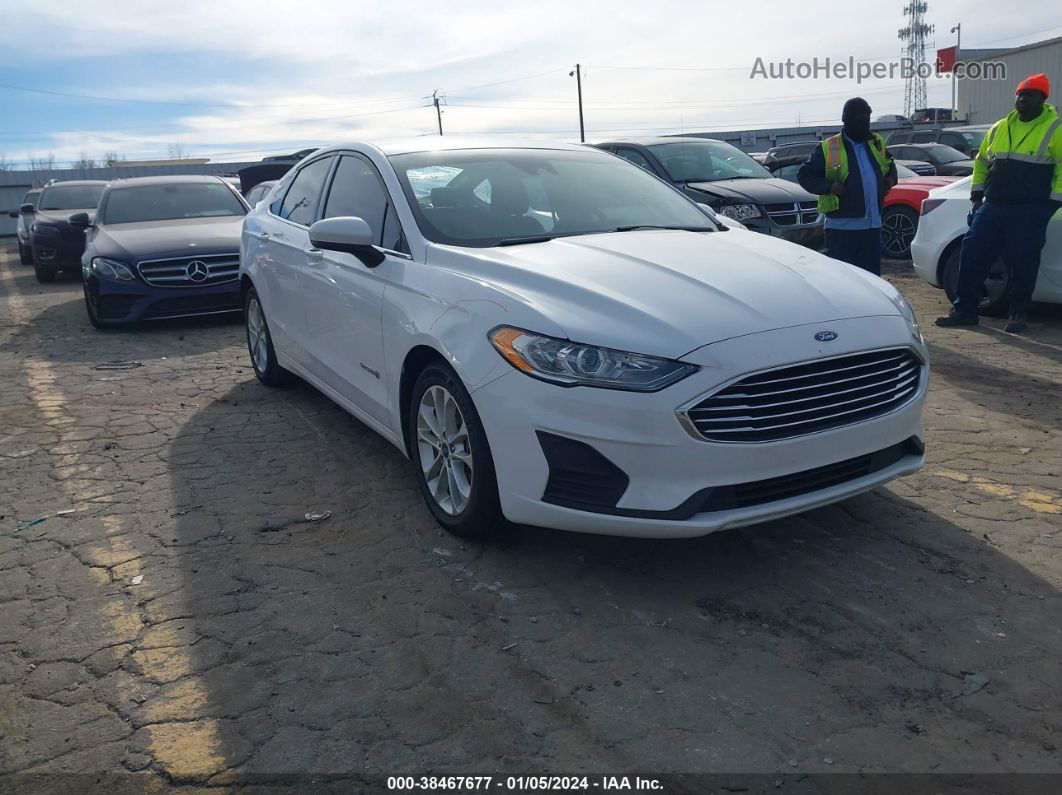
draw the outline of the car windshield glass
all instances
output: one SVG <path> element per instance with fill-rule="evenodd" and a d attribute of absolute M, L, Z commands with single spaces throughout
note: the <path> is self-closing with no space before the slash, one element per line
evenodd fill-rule
<path fill-rule="evenodd" d="M 245 208 L 227 185 L 219 183 L 181 183 L 145 185 L 115 188 L 108 195 L 103 211 L 103 223 L 111 224 L 222 216 L 237 216 L 245 214 Z"/>
<path fill-rule="evenodd" d="M 986 131 L 965 131 L 961 133 L 966 140 L 969 147 L 972 152 L 976 152 L 980 147 L 982 141 L 986 135 Z"/>
<path fill-rule="evenodd" d="M 909 178 L 918 176 L 916 173 L 906 166 L 900 163 L 896 163 L 897 177 L 900 178 Z"/>
<path fill-rule="evenodd" d="M 770 172 L 742 151 L 724 142 L 707 140 L 699 141 L 684 140 L 673 143 L 655 144 L 648 147 L 661 163 L 673 181 L 680 182 L 716 181 L 739 178 L 754 178 L 759 179 L 772 177 Z"/>
<path fill-rule="evenodd" d="M 933 159 L 938 163 L 944 164 L 968 159 L 967 155 L 949 146 L 941 144 L 926 147 L 926 149 Z"/>
<path fill-rule="evenodd" d="M 526 239 L 581 235 L 612 231 L 622 227 L 662 226 L 714 231 L 714 226 L 697 206 L 640 167 L 602 152 L 522 149 L 481 149 L 422 152 L 390 157 L 423 234 L 434 242 L 483 248 Z"/>
<path fill-rule="evenodd" d="M 82 185 L 80 186 L 58 186 L 46 188 L 41 195 L 38 209 L 45 210 L 91 209 L 96 207 L 103 189 L 103 185 Z"/>

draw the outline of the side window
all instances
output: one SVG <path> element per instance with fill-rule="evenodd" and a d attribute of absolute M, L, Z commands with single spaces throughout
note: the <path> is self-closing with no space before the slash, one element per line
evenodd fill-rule
<path fill-rule="evenodd" d="M 912 143 L 926 143 L 935 142 L 936 134 L 931 132 L 924 132 L 920 133 L 916 133 L 913 137 Z"/>
<path fill-rule="evenodd" d="M 332 157 L 327 157 L 305 166 L 295 177 L 277 213 L 280 217 L 308 227 L 316 218 L 319 200 L 324 183 L 333 161 Z"/>
<path fill-rule="evenodd" d="M 385 214 L 388 206 L 388 196 L 385 188 L 374 167 L 361 157 L 345 155 L 341 160 L 332 183 L 327 200 L 323 217 L 354 216 L 362 218 L 369 226 L 373 233 L 373 238 L 377 245 L 382 245 Z"/>
<path fill-rule="evenodd" d="M 940 142 L 946 145 L 948 145 L 962 152 L 967 153 L 969 150 L 969 145 L 965 138 L 959 134 L 953 133 L 942 134 Z"/>
<path fill-rule="evenodd" d="M 615 153 L 626 160 L 652 173 L 655 173 L 653 168 L 645 156 L 635 149 L 623 147 L 615 149 Z"/>

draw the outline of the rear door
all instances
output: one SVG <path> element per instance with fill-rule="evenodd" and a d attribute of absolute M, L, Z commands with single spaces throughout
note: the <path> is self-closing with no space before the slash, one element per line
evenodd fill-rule
<path fill-rule="evenodd" d="M 375 166 L 360 154 L 345 151 L 340 158 L 323 204 L 322 218 L 349 216 L 361 217 L 372 230 L 375 244 L 386 256 L 380 264 L 370 267 L 352 254 L 324 250 L 316 252 L 307 259 L 301 275 L 302 292 L 312 355 L 311 370 L 322 381 L 384 425 L 389 427 L 391 416 L 384 374 L 383 345 L 381 321 L 384 290 L 398 259 L 409 259 L 400 225 L 387 190 Z"/>
<path fill-rule="evenodd" d="M 334 163 L 335 156 L 327 155 L 300 166 L 287 191 L 271 205 L 268 214 L 264 215 L 260 230 L 254 235 L 258 239 L 256 264 L 266 286 L 263 302 L 274 341 L 280 351 L 290 356 L 305 368 L 309 364 L 307 325 L 300 288 L 300 274 L 305 268 L 310 246 L 308 228 L 319 215 L 323 190 Z"/>

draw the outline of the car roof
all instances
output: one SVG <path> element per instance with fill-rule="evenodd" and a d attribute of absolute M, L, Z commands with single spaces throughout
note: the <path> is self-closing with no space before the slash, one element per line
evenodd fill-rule
<path fill-rule="evenodd" d="M 414 138 L 395 139 L 376 141 L 353 141 L 327 146 L 314 152 L 321 153 L 349 149 L 376 149 L 385 156 L 435 151 L 447 151 L 471 149 L 526 149 L 586 151 L 586 147 L 582 144 L 557 141 L 532 140 L 516 137 L 494 136 L 421 136 Z"/>
<path fill-rule="evenodd" d="M 213 175 L 169 175 L 165 176 L 158 176 L 125 178 L 112 181 L 110 185 L 112 190 L 130 187 L 136 187 L 148 185 L 181 184 L 210 183 L 215 184 L 219 182 L 228 184 L 222 177 Z"/>
<path fill-rule="evenodd" d="M 97 186 L 106 185 L 109 183 L 104 180 L 67 180 L 65 181 L 60 181 L 49 184 L 40 189 L 41 190 L 53 187 L 68 186 Z"/>

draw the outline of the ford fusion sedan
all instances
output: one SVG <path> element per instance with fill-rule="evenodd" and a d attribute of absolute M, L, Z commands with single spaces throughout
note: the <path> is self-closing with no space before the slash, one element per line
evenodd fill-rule
<path fill-rule="evenodd" d="M 970 210 L 970 190 L 971 178 L 967 177 L 949 185 L 933 189 L 922 202 L 918 226 L 911 247 L 914 270 L 923 279 L 933 285 L 944 289 L 948 299 L 953 301 L 957 295 L 962 240 L 968 228 L 967 217 Z M 1056 213 L 1048 224 L 1033 300 L 1039 302 L 1062 303 L 1062 213 Z M 1009 271 L 1001 258 L 992 267 L 983 288 L 979 314 L 1006 317 L 1013 289 Z"/>
<path fill-rule="evenodd" d="M 29 243 L 37 282 L 53 282 L 58 271 L 78 272 L 85 247 L 85 226 L 71 224 L 70 219 L 76 215 L 92 219 L 106 182 L 85 180 L 58 182 L 45 186 L 35 204 L 25 204 L 19 209 L 29 227 Z"/>
<path fill-rule="evenodd" d="M 233 187 L 221 178 L 209 176 L 171 176 L 128 179 L 113 182 L 103 193 L 94 224 L 87 215 L 70 219 L 89 228 L 82 264 L 85 303 L 90 322 L 97 327 L 132 323 L 142 320 L 237 312 L 242 308 L 238 279 L 240 230 L 248 206 Z"/>
<path fill-rule="evenodd" d="M 672 184 L 696 202 L 707 204 L 719 213 L 743 223 L 748 229 L 808 245 L 819 243 L 823 239 L 822 220 L 817 210 L 817 198 L 798 185 L 773 176 L 769 170 L 735 147 L 722 141 L 700 138 L 659 137 L 603 142 L 596 146 L 626 159 Z"/>
<path fill-rule="evenodd" d="M 487 535 L 505 521 L 577 531 L 635 536 L 688 537 L 792 514 L 866 491 L 922 466 L 922 410 L 928 375 L 926 349 L 909 304 L 887 282 L 809 250 L 766 235 L 720 229 L 688 197 L 642 169 L 589 147 L 419 139 L 405 144 L 330 146 L 303 159 L 244 220 L 240 270 L 250 359 L 258 379 L 270 386 L 301 376 L 408 455 L 429 510 L 443 527 L 462 535 Z"/>

